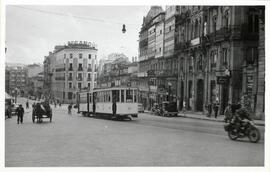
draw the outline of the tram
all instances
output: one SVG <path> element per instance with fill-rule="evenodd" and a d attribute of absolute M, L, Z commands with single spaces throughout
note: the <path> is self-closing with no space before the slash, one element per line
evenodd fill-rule
<path fill-rule="evenodd" d="M 94 89 L 92 94 L 90 91 L 81 91 L 77 93 L 78 113 L 82 113 L 85 116 L 91 116 L 89 115 L 100 117 L 108 117 L 111 119 L 123 119 L 127 118 L 131 120 L 138 117 L 138 93 L 139 93 L 137 88 L 127 87 L 112 87 L 110 88 L 106 88 Z"/>

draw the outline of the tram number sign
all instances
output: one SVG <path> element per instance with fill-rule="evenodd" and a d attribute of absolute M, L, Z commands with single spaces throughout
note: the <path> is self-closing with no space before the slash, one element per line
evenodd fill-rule
<path fill-rule="evenodd" d="M 229 78 L 224 76 L 220 76 L 218 77 L 217 78 L 217 84 L 227 84 L 229 80 Z"/>

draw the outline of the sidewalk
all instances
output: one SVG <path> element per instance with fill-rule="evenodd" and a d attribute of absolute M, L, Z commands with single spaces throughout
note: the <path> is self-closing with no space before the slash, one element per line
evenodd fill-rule
<path fill-rule="evenodd" d="M 223 114 L 222 116 L 220 115 L 216 117 L 218 118 L 215 118 L 213 114 L 211 117 L 207 117 L 206 114 L 201 113 L 203 112 L 192 112 L 188 111 L 184 113 L 183 112 L 179 112 L 177 117 L 189 118 L 203 120 L 213 121 L 220 122 L 224 122 L 224 118 Z M 265 126 L 265 121 L 261 120 L 254 120 L 254 123 L 259 126 Z M 145 111 L 145 113 L 152 113 L 149 111 Z"/>

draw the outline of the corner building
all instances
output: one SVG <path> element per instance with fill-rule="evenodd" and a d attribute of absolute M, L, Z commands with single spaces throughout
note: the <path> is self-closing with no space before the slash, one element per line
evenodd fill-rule
<path fill-rule="evenodd" d="M 76 41 L 72 41 L 67 43 L 69 44 L 62 46 L 56 46 L 54 52 L 49 56 L 55 60 L 51 60 L 50 67 L 51 72 L 52 70 L 51 85 L 51 98 L 58 100 L 64 103 L 76 103 L 76 92 L 82 89 L 89 89 L 96 84 L 97 72 L 96 64 L 97 60 L 97 50 L 94 44 L 88 42 Z"/>

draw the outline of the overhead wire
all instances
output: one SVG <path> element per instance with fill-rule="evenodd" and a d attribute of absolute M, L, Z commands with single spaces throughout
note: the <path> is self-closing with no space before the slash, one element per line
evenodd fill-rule
<path fill-rule="evenodd" d="M 124 24 L 129 25 L 137 25 L 139 24 L 133 23 L 128 23 L 124 21 L 122 22 L 111 21 L 102 19 L 94 18 L 87 16 L 86 18 L 86 16 L 70 15 L 65 13 L 55 12 L 43 10 L 30 8 L 23 6 L 11 6 L 13 7 L 20 8 L 22 9 L 36 12 L 49 14 L 54 15 L 69 17 L 73 17 L 78 19 L 85 20 L 93 21 L 97 22 L 108 23 L 120 25 Z"/>

